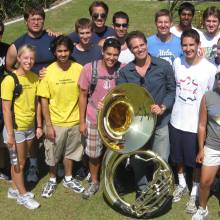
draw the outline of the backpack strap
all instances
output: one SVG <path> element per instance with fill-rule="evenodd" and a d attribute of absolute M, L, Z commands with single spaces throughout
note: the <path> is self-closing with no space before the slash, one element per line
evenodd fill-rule
<path fill-rule="evenodd" d="M 117 79 L 119 78 L 119 74 L 121 63 L 119 62 L 116 63 L 115 68 L 115 72 L 114 76 L 98 76 L 97 65 L 97 60 L 96 60 L 92 62 L 92 77 L 90 86 L 88 94 L 89 94 L 89 97 L 91 97 L 96 87 L 98 79 L 107 79 L 111 80 L 113 79 Z"/>
<path fill-rule="evenodd" d="M 15 99 L 19 97 L 22 92 L 22 86 L 19 82 L 18 78 L 16 74 L 10 71 L 7 71 L 6 73 L 6 77 L 8 75 L 12 77 L 14 81 L 15 86 L 14 88 L 12 100 L 12 104 L 11 108 L 12 114 L 13 128 L 16 129 L 18 128 L 16 127 L 18 127 L 16 123 L 14 109 L 14 105 Z"/>
<path fill-rule="evenodd" d="M 92 75 L 90 87 L 88 93 L 89 97 L 91 97 L 96 87 L 96 86 L 98 79 L 97 63 L 97 60 L 96 60 L 92 62 Z"/>

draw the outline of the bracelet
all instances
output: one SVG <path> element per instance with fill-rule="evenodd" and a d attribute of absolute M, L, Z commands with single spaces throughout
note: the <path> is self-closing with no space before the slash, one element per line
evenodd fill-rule
<path fill-rule="evenodd" d="M 42 129 L 44 129 L 40 126 L 36 127 Z"/>

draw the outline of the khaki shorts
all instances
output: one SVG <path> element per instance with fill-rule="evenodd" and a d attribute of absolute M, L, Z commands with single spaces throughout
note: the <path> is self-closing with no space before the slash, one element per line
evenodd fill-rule
<path fill-rule="evenodd" d="M 81 143 L 81 135 L 79 131 L 79 125 L 77 125 L 72 127 L 66 128 L 57 126 L 53 126 L 54 129 L 56 134 L 55 143 L 54 143 L 47 139 L 46 138 L 44 143 L 45 149 L 45 159 L 46 163 L 50 166 L 54 166 L 59 162 L 62 157 L 62 156 L 67 159 L 78 161 L 80 161 L 82 157 L 83 151 L 83 147 Z"/>

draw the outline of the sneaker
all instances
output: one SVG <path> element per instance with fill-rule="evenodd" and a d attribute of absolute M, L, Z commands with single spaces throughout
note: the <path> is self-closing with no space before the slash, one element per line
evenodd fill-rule
<path fill-rule="evenodd" d="M 9 177 L 3 173 L 0 172 L 0 180 L 9 180 Z"/>
<path fill-rule="evenodd" d="M 173 193 L 173 200 L 171 201 L 176 202 L 180 201 L 182 196 L 186 195 L 189 191 L 187 186 L 185 187 L 180 186 L 182 185 L 177 185 L 177 186 Z"/>
<path fill-rule="evenodd" d="M 10 187 L 8 190 L 7 197 L 10 199 L 17 199 L 19 195 L 19 191 L 16 189 L 14 189 Z M 31 192 L 28 192 L 25 194 L 31 198 L 34 198 L 35 195 Z"/>
<path fill-rule="evenodd" d="M 85 190 L 83 186 L 82 186 L 80 181 L 76 179 L 73 179 L 73 177 L 70 181 L 66 181 L 65 177 L 63 180 L 63 186 L 72 190 L 77 193 L 81 193 Z"/>
<path fill-rule="evenodd" d="M 99 189 L 99 184 L 91 182 L 89 185 L 89 186 L 84 192 L 82 196 L 83 199 L 89 199 L 91 196 L 95 195 L 96 191 L 97 193 Z"/>
<path fill-rule="evenodd" d="M 42 192 L 41 196 L 45 198 L 50 198 L 54 193 L 56 189 L 56 183 L 49 181 L 48 181 L 44 187 Z"/>
<path fill-rule="evenodd" d="M 206 206 L 206 209 L 204 209 L 201 207 L 199 207 L 196 213 L 193 215 L 191 220 L 203 220 L 208 214 L 208 210 Z"/>
<path fill-rule="evenodd" d="M 37 209 L 40 205 L 37 201 L 32 198 L 30 198 L 30 197 L 27 193 L 24 195 L 18 195 L 17 199 L 17 203 L 21 205 L 24 205 L 26 208 L 31 209 Z"/>
<path fill-rule="evenodd" d="M 36 183 L 38 180 L 38 174 L 39 172 L 37 167 L 36 166 L 33 166 L 29 167 L 29 168 L 27 172 L 27 177 L 26 178 L 27 182 L 31 182 Z"/>
<path fill-rule="evenodd" d="M 190 196 L 190 198 L 186 205 L 185 211 L 188 213 L 193 214 L 197 212 L 197 208 L 196 204 L 198 203 L 198 197 L 194 196 Z"/>

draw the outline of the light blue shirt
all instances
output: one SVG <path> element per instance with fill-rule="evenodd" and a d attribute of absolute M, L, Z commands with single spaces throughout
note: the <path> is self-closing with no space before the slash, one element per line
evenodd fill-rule
<path fill-rule="evenodd" d="M 175 58 L 182 56 L 182 49 L 181 47 L 180 38 L 179 38 L 172 34 L 170 40 L 166 42 L 162 42 L 157 36 L 158 35 L 151 35 L 151 36 L 147 38 L 148 50 L 148 52 L 152 55 L 163 59 L 166 60 L 172 65 Z"/>

